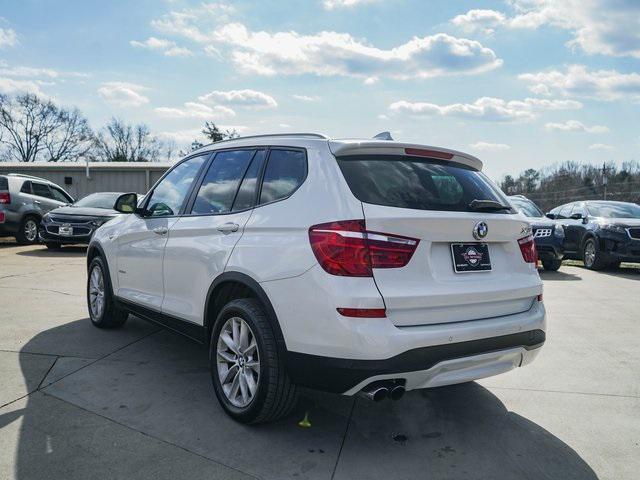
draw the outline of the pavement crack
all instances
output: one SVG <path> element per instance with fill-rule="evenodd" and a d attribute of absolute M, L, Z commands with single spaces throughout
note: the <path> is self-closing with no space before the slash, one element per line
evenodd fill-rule
<path fill-rule="evenodd" d="M 57 362 L 59 358 L 60 357 L 56 357 L 52 363 L 50 367 L 42 378 L 36 389 L 36 391 L 40 390 L 41 387 L 43 383 L 47 377 L 54 367 Z"/>
<path fill-rule="evenodd" d="M 613 394 L 592 392 L 564 391 L 562 390 L 544 389 L 520 388 L 516 387 L 495 387 L 487 385 L 487 388 L 497 390 L 529 391 L 534 392 L 546 393 L 567 394 L 575 395 L 592 396 L 614 397 L 619 398 L 625 398 L 636 399 L 640 398 L 640 396 L 636 395 Z"/>
<path fill-rule="evenodd" d="M 349 428 L 351 422 L 357 399 L 353 397 L 351 408 L 348 416 L 347 421 L 338 452 L 336 457 L 336 461 L 331 475 L 331 480 L 333 480 L 335 476 L 340 459 L 341 455 L 348 432 Z"/>
<path fill-rule="evenodd" d="M 0 289 L 12 289 L 24 291 L 24 290 L 37 291 L 53 293 L 69 296 L 82 298 L 82 296 L 60 291 L 55 290 L 51 289 L 45 289 L 30 287 L 20 287 L 4 286 L 0 285 Z"/>

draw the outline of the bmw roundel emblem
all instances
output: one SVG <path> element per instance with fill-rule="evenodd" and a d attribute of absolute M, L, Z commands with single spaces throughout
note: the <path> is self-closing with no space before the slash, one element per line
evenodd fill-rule
<path fill-rule="evenodd" d="M 474 238 L 478 240 L 483 239 L 487 236 L 488 232 L 488 225 L 483 221 L 481 221 L 476 224 L 473 229 L 473 234 Z"/>

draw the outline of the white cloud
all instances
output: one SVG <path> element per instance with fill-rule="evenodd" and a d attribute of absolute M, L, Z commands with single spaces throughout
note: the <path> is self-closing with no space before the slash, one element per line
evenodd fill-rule
<path fill-rule="evenodd" d="M 9 28 L 0 28 L 0 48 L 7 47 L 11 47 L 17 45 L 18 41 L 17 34 L 13 29 Z"/>
<path fill-rule="evenodd" d="M 599 143 L 595 143 L 587 147 L 591 150 L 611 150 L 615 148 L 616 147 L 611 146 L 611 145 Z"/>
<path fill-rule="evenodd" d="M 227 107 L 219 105 L 214 106 L 210 106 L 195 102 L 186 102 L 182 108 L 170 107 L 158 107 L 153 110 L 160 116 L 166 118 L 194 118 L 212 120 L 216 120 L 222 118 L 236 116 L 235 111 Z"/>
<path fill-rule="evenodd" d="M 240 106 L 274 108 L 278 105 L 275 99 L 271 96 L 262 92 L 249 89 L 241 90 L 219 91 L 213 91 L 197 98 L 202 102 L 208 104 L 218 104 Z"/>
<path fill-rule="evenodd" d="M 374 76 L 373 77 L 369 77 L 365 79 L 363 83 L 368 86 L 376 84 L 379 80 L 379 78 Z"/>
<path fill-rule="evenodd" d="M 342 8 L 353 7 L 360 5 L 374 2 L 379 0 L 323 0 L 323 4 L 326 9 L 330 10 L 338 8 Z"/>
<path fill-rule="evenodd" d="M 506 144 L 498 143 L 482 142 L 483 141 L 468 145 L 473 149 L 481 151 L 503 151 L 508 150 L 512 147 Z"/>
<path fill-rule="evenodd" d="M 23 93 L 32 93 L 41 96 L 47 96 L 40 90 L 40 86 L 36 81 L 28 80 L 19 80 L 10 78 L 0 77 L 0 93 L 8 94 Z"/>
<path fill-rule="evenodd" d="M 588 71 L 584 65 L 569 65 L 564 72 L 555 70 L 533 73 L 521 74 L 518 78 L 530 84 L 530 91 L 545 92 L 549 94 L 553 92 L 565 95 L 603 100 L 631 99 L 640 100 L 640 74 L 636 73 L 624 74 L 614 70 L 606 70 Z"/>
<path fill-rule="evenodd" d="M 397 101 L 391 104 L 389 108 L 393 113 L 404 113 L 419 116 L 438 115 L 480 119 L 499 122 L 528 121 L 536 117 L 539 111 L 546 110 L 568 110 L 582 108 L 582 103 L 571 100 L 554 100 L 534 98 L 527 98 L 523 100 L 517 100 L 507 101 L 502 99 L 490 97 L 482 97 L 471 103 L 459 103 L 444 105 L 422 102 Z"/>
<path fill-rule="evenodd" d="M 98 95 L 109 104 L 118 107 L 138 107 L 149 102 L 148 98 L 142 94 L 148 88 L 136 84 L 124 82 L 104 82 L 98 90 Z"/>
<path fill-rule="evenodd" d="M 299 100 L 305 102 L 312 102 L 319 101 L 320 97 L 316 95 L 293 94 L 292 97 L 297 100 Z"/>
<path fill-rule="evenodd" d="M 476 74 L 498 68 L 502 63 L 494 51 L 473 40 L 455 37 L 442 33 L 420 38 L 416 37 L 403 44 L 387 49 L 379 48 L 357 39 L 346 33 L 324 31 L 314 34 L 301 34 L 294 31 L 270 32 L 249 30 L 244 24 L 225 21 L 231 11 L 217 4 L 209 10 L 189 9 L 172 12 L 151 23 L 153 27 L 164 34 L 184 38 L 202 45 L 206 53 L 214 56 L 229 55 L 236 66 L 242 72 L 263 75 L 288 75 L 311 74 L 323 76 L 352 76 L 364 79 L 383 76 L 403 79 L 410 78 L 424 78 L 456 74 Z"/>
<path fill-rule="evenodd" d="M 598 133 L 605 133 L 609 131 L 609 128 L 605 126 L 599 125 L 588 126 L 579 121 L 575 120 L 568 120 L 567 122 L 561 123 L 545 123 L 545 129 L 550 130 L 555 130 L 575 132 Z"/>
<path fill-rule="evenodd" d="M 178 47 L 175 42 L 169 40 L 157 38 L 152 36 L 143 41 L 138 41 L 134 40 L 130 41 L 130 45 L 138 48 L 142 48 L 150 50 L 162 51 L 165 56 L 177 56 L 184 57 L 193 56 L 193 52 L 189 49 L 184 47 Z"/>
<path fill-rule="evenodd" d="M 600 54 L 616 56 L 629 56 L 640 58 L 640 29 L 638 23 L 640 16 L 640 1 L 631 0 L 509 0 L 515 12 L 512 16 L 493 10 L 471 10 L 452 19 L 452 23 L 469 32 L 478 30 L 490 33 L 500 27 L 515 29 L 535 29 L 547 25 L 570 31 L 573 36 L 572 40 L 566 44 L 570 47 L 579 47 L 588 54 Z"/>
<path fill-rule="evenodd" d="M 323 76 L 333 76 L 337 75 L 369 78 L 383 75 L 401 79 L 414 78 L 425 78 L 456 74 L 472 74 L 485 72 L 501 66 L 502 62 L 491 49 L 485 47 L 476 41 L 458 38 L 442 33 L 421 38 L 414 38 L 406 43 L 390 49 L 382 49 L 360 42 L 347 33 L 323 32 L 313 35 L 302 35 L 293 31 L 273 33 L 249 31 L 243 24 L 233 23 L 222 26 L 213 32 L 214 42 L 229 45 L 232 49 L 232 59 L 240 71 L 268 76 L 280 74 L 292 75 L 301 74 L 313 74 Z"/>

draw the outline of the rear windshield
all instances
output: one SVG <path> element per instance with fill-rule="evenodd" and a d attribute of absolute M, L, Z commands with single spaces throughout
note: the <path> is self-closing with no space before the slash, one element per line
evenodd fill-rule
<path fill-rule="evenodd" d="M 403 156 L 350 156 L 337 158 L 341 170 L 353 194 L 362 202 L 379 205 L 421 210 L 474 211 L 469 204 L 474 200 L 490 200 L 505 205 L 509 205 L 504 195 L 484 174 L 473 169 L 452 162 Z M 491 213 L 515 213 L 512 209 L 508 208 Z"/>
<path fill-rule="evenodd" d="M 8 190 L 8 181 L 6 177 L 4 177 L 0 176 L 0 190 Z"/>

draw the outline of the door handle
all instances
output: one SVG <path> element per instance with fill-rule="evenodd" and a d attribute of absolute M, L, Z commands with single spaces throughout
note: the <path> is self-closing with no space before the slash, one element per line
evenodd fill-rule
<path fill-rule="evenodd" d="M 226 222 L 228 223 L 223 224 L 218 227 L 217 226 L 217 230 L 223 233 L 228 234 L 234 232 L 235 232 L 239 229 L 239 225 L 235 223 L 231 222 Z"/>
<path fill-rule="evenodd" d="M 35 200 L 34 203 L 40 205 L 41 203 L 41 201 Z"/>
<path fill-rule="evenodd" d="M 166 235 L 168 232 L 168 228 L 166 227 L 158 227 L 153 229 L 153 232 L 159 235 Z"/>

